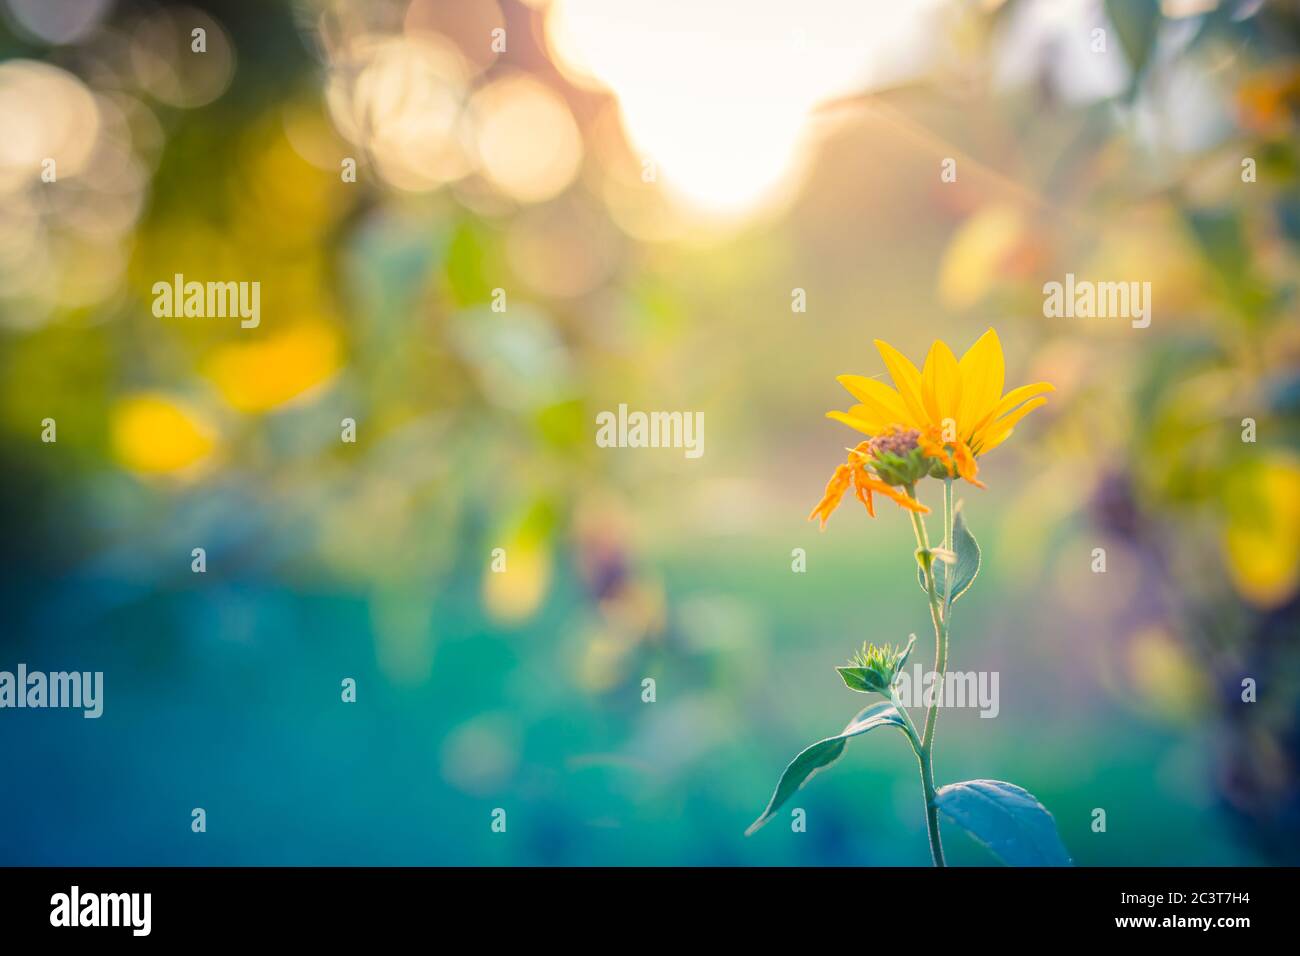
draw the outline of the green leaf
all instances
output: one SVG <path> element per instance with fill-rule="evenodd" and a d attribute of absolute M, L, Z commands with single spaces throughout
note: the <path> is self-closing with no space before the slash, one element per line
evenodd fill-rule
<path fill-rule="evenodd" d="M 992 780 L 971 780 L 942 787 L 937 793 L 936 804 L 947 818 L 961 827 L 1008 866 L 1071 866 L 1072 862 L 1060 838 L 1053 817 L 1032 794 L 1013 784 Z"/>
<path fill-rule="evenodd" d="M 834 763 L 843 753 L 848 738 L 860 735 L 881 726 L 894 726 L 903 731 L 905 725 L 897 710 L 889 702 L 878 702 L 860 711 L 841 733 L 813 744 L 796 756 L 785 769 L 764 812 L 745 832 L 748 837 L 770 820 L 794 793 L 816 773 Z"/>
<path fill-rule="evenodd" d="M 1203 262 L 1219 282 L 1224 301 L 1248 322 L 1257 322 L 1279 307 L 1281 300 L 1268 283 L 1259 275 L 1244 216 L 1237 210 L 1211 209 L 1185 212 L 1184 216 Z"/>
<path fill-rule="evenodd" d="M 847 687 L 852 690 L 863 693 L 887 692 L 887 685 L 882 676 L 876 671 L 870 668 L 851 666 L 840 666 L 836 669 Z"/>
<path fill-rule="evenodd" d="M 966 526 L 962 511 L 958 510 L 955 516 L 953 537 L 956 562 L 951 565 L 943 561 L 932 561 L 938 598 L 942 601 L 946 593 L 947 576 L 951 573 L 953 577 L 952 593 L 949 603 L 953 603 L 969 589 L 978 573 L 981 561 L 981 552 L 977 541 Z M 918 566 L 918 580 L 923 591 L 927 590 L 924 570 Z"/>
<path fill-rule="evenodd" d="M 1106 0 L 1105 7 L 1107 15 L 1119 36 L 1120 42 L 1133 73 L 1133 86 L 1135 88 L 1154 47 L 1161 20 L 1160 0 Z"/>

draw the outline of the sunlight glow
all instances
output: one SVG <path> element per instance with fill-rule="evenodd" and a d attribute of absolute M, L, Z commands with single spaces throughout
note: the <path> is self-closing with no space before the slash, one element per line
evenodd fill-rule
<path fill-rule="evenodd" d="M 708 4 L 679 0 L 648 4 L 634 0 L 554 0 L 547 12 L 546 39 L 553 58 L 571 81 L 588 87 L 612 90 L 619 100 L 624 130 L 633 147 L 655 166 L 655 177 L 668 191 L 701 212 L 733 216 L 754 211 L 796 185 L 808 141 L 807 118 L 818 103 L 833 97 L 875 88 L 913 74 L 923 62 L 929 18 L 938 4 L 932 0 L 903 4 L 882 0 L 812 0 L 796 5 L 770 0 L 717 0 Z"/>

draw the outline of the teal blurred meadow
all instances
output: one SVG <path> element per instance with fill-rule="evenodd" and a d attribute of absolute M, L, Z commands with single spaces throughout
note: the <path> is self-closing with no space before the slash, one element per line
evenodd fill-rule
<path fill-rule="evenodd" d="M 837 732 L 862 704 L 835 672 L 863 642 L 918 642 L 915 662 L 935 652 L 907 514 L 881 500 L 874 519 L 849 499 L 822 533 L 806 517 L 857 435 L 824 413 L 850 405 L 836 375 L 884 376 L 872 339 L 884 338 L 919 363 L 936 337 L 962 352 L 993 326 L 1005 346 L 1008 383 L 1051 381 L 1057 390 L 957 493 L 984 555 L 977 584 L 957 607 L 950 667 L 999 673 L 999 714 L 941 711 L 938 780 L 1014 779 L 1043 801 L 1076 865 L 1267 865 L 1300 862 L 1300 338 L 1295 295 L 1300 273 L 1300 7 L 1240 0 L 642 4 L 633 0 L 0 1 L 0 434 L 4 622 L 0 669 L 103 671 L 104 713 L 0 708 L 0 864 L 922 866 L 930 862 L 914 757 L 895 735 L 865 735 L 794 798 L 807 832 L 792 832 L 788 812 L 746 839 L 785 765 L 804 745 Z M 1151 282 L 1152 323 L 1047 316 L 1043 286 L 1067 276 Z M 597 447 L 596 416 L 620 407 L 703 413 L 705 451 Z M 154 285 L 175 278 L 261 283 L 261 321 L 156 314 Z M 949 863 L 989 865 L 984 849 L 946 828 Z"/>

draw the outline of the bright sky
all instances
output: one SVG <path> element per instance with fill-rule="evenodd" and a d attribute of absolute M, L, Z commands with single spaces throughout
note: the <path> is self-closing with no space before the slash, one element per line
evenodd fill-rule
<path fill-rule="evenodd" d="M 620 101 L 624 127 L 635 148 L 655 162 L 661 182 L 696 207 L 718 214 L 741 214 L 758 206 L 797 172 L 807 114 L 823 100 L 892 83 L 922 70 L 932 32 L 928 21 L 942 0 L 553 0 L 546 19 L 548 43 L 566 72 L 613 91 Z"/>

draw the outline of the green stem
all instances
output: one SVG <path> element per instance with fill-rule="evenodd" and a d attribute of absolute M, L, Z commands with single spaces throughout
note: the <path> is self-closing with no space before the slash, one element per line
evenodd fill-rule
<path fill-rule="evenodd" d="M 899 714 L 904 723 L 904 729 L 919 759 L 921 755 L 921 744 L 920 737 L 909 714 L 899 699 L 895 690 L 890 688 L 890 700 L 895 709 Z"/>
<path fill-rule="evenodd" d="M 937 808 L 934 803 L 935 789 L 933 779 L 932 765 L 929 755 L 923 747 L 917 730 L 908 712 L 895 693 L 891 689 L 891 702 L 903 720 L 905 733 L 908 738 L 917 757 L 922 780 L 926 807 L 927 823 L 933 860 L 936 866 L 945 866 L 938 830 Z"/>
<path fill-rule="evenodd" d="M 944 536 L 943 547 L 949 551 L 955 551 L 953 484 L 952 479 L 946 479 L 944 489 Z M 945 625 L 950 610 L 952 596 L 951 592 L 953 575 L 946 572 L 945 577 L 944 615 Z"/>
<path fill-rule="evenodd" d="M 940 835 L 933 768 L 933 746 L 939 698 L 937 693 L 927 713 L 924 732 L 917 753 L 922 779 L 931 854 L 935 867 L 946 866 Z M 933 568 L 933 559 L 927 555 L 923 565 L 932 619 L 936 637 L 936 655 L 935 672 L 938 676 L 938 692 L 942 692 L 942 683 L 947 661 L 947 623 L 940 607 Z M 918 547 L 922 551 L 929 552 L 928 534 L 920 514 L 912 511 L 911 516 Z M 951 492 L 949 486 L 945 494 L 945 537 L 951 536 L 949 519 Z M 909 486 L 907 490 L 910 497 L 915 498 L 914 488 Z"/>
<path fill-rule="evenodd" d="M 944 489 L 944 548 L 950 550 L 955 549 L 954 536 L 954 515 L 952 479 L 946 479 Z"/>

